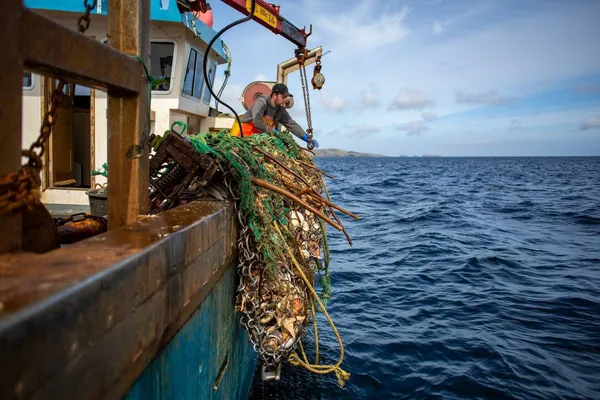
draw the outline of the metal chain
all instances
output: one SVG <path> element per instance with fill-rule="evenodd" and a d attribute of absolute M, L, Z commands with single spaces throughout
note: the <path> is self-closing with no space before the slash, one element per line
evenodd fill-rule
<path fill-rule="evenodd" d="M 312 119 L 311 115 L 310 98 L 308 88 L 308 83 L 305 65 L 301 64 L 300 68 L 300 72 L 302 85 L 302 90 L 304 98 L 308 129 L 307 130 L 307 135 L 309 139 L 313 139 Z"/>
<path fill-rule="evenodd" d="M 262 364 L 270 368 L 279 365 L 296 347 L 298 342 L 303 335 L 302 331 L 291 345 L 282 343 L 280 338 L 267 331 L 267 326 L 259 320 L 275 313 L 272 305 L 262 303 L 259 295 L 261 282 L 259 278 L 261 270 L 265 264 L 261 254 L 256 252 L 256 246 L 254 242 L 253 233 L 239 209 L 238 210 L 237 201 L 233 201 L 234 209 L 237 215 L 240 226 L 240 232 L 237 244 L 238 252 L 238 265 L 237 269 L 240 280 L 237 290 L 241 315 L 240 322 L 248 332 L 250 341 L 254 349 L 258 354 Z M 240 194 L 234 188 L 230 176 L 224 176 L 224 183 L 233 199 L 238 199 Z M 268 344 L 274 341 L 278 344 L 270 351 Z"/>
<path fill-rule="evenodd" d="M 56 120 L 56 114 L 58 107 L 64 98 L 63 90 L 66 83 L 64 80 L 59 80 L 58 84 L 54 89 L 52 93 L 50 102 L 51 104 L 44 117 L 39 136 L 27 151 L 23 151 L 23 155 L 29 157 L 29 165 L 37 169 L 42 169 L 42 157 L 45 151 L 45 144 L 52 133 L 54 124 Z M 36 148 L 39 149 L 39 153 L 36 153 Z"/>
<path fill-rule="evenodd" d="M 84 33 L 89 27 L 91 21 L 90 18 L 90 13 L 92 9 L 96 8 L 97 2 L 97 0 L 85 0 L 83 1 L 85 9 L 84 15 L 80 16 L 80 17 L 77 24 L 78 24 L 78 30 L 82 33 Z"/>

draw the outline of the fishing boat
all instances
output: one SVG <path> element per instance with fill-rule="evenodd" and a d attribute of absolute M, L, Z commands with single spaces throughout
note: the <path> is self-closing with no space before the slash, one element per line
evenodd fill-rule
<path fill-rule="evenodd" d="M 238 284 L 238 214 L 230 201 L 188 201 L 174 208 L 173 199 L 185 196 L 167 182 L 174 177 L 190 186 L 187 176 L 210 180 L 217 169 L 209 159 L 189 149 L 189 141 L 183 136 L 231 128 L 234 119 L 216 115 L 210 106 L 214 96 L 212 86 L 219 67 L 231 62 L 227 47 L 210 25 L 205 0 L 153 0 L 147 3 L 133 0 L 8 0 L 0 17 L 0 36 L 6 44 L 2 57 L 7 72 L 0 76 L 0 121 L 5 129 L 0 145 L 0 360 L 0 399 L 114 398 L 149 399 L 246 398 L 258 361 L 256 347 L 242 323 L 235 303 Z M 295 27 L 279 15 L 279 8 L 261 1 L 223 0 L 229 5 L 299 46 L 300 54 L 278 66 L 278 82 L 302 65 L 319 61 L 322 49 L 306 50 L 307 31 Z M 244 106 L 249 107 L 256 93 L 268 91 L 274 82 L 253 82 L 244 91 Z M 263 380 L 279 380 L 279 370 L 263 371 Z M 75 222 L 89 223 L 81 229 L 69 231 Z M 172 167 L 167 173 L 159 172 L 166 162 Z M 101 173 L 103 164 L 109 166 L 109 172 Z"/>
<path fill-rule="evenodd" d="M 156 0 L 151 2 L 150 15 L 150 62 L 147 68 L 154 81 L 151 90 L 151 132 L 162 133 L 169 130 L 175 122 L 186 128 L 183 133 L 192 135 L 201 132 L 218 131 L 232 126 L 231 118 L 209 116 L 213 99 L 203 78 L 203 59 L 208 43 L 214 36 L 216 32 L 190 11 L 182 13 L 175 0 L 165 1 Z M 48 143 L 48 152 L 42 176 L 42 201 L 54 215 L 68 215 L 78 212 L 89 210 L 89 191 L 106 183 L 106 177 L 92 172 L 100 170 L 107 161 L 108 131 L 107 122 L 107 92 L 70 82 L 65 88 L 64 100 L 59 107 L 57 122 Z M 52 78 L 25 70 L 23 77 L 23 148 L 28 147 L 38 136 L 44 109 L 50 97 Z M 75 29 L 82 10 L 82 0 L 25 0 L 25 6 L 67 28 Z M 84 35 L 107 44 L 108 20 L 108 0 L 99 0 L 90 14 L 90 25 Z M 220 68 L 230 61 L 226 44 L 220 39 L 213 44 L 208 55 L 208 76 L 212 86 Z"/>

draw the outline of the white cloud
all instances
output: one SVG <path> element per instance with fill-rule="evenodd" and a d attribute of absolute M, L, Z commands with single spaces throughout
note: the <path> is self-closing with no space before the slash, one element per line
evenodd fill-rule
<path fill-rule="evenodd" d="M 407 135 L 418 135 L 424 132 L 430 130 L 425 125 L 423 120 L 413 120 L 409 122 L 402 124 L 398 124 L 393 128 L 398 131 L 403 131 L 407 133 Z"/>
<path fill-rule="evenodd" d="M 588 119 L 579 125 L 579 129 L 580 131 L 584 131 L 590 129 L 600 129 L 600 117 L 593 117 Z"/>
<path fill-rule="evenodd" d="M 344 51 L 348 50 L 354 53 L 358 50 L 365 51 L 373 50 L 404 40 L 410 31 L 402 24 L 408 12 L 408 8 L 404 7 L 400 11 L 389 13 L 381 13 L 375 17 L 370 17 L 374 10 L 378 10 L 378 4 L 371 0 L 365 0 L 357 7 L 348 7 L 350 13 L 323 15 L 315 18 L 315 25 L 320 32 L 329 34 L 322 36 L 333 41 L 332 46 L 336 51 Z"/>
<path fill-rule="evenodd" d="M 371 83 L 369 89 L 361 91 L 360 95 L 360 99 L 361 105 L 365 108 L 375 108 L 381 105 L 380 95 L 375 85 Z"/>
<path fill-rule="evenodd" d="M 432 121 L 436 119 L 437 119 L 437 115 L 435 112 L 431 111 L 423 111 L 421 114 L 423 120 L 426 121 Z"/>
<path fill-rule="evenodd" d="M 322 93 L 321 99 L 322 97 L 323 103 L 324 105 L 327 110 L 338 112 L 344 109 L 346 105 L 346 102 L 342 97 L 336 96 L 330 98 L 323 94 Z"/>
<path fill-rule="evenodd" d="M 259 73 L 259 74 L 255 76 L 254 81 L 267 81 L 269 80 L 267 76 L 265 74 Z"/>
<path fill-rule="evenodd" d="M 381 54 L 380 65 L 375 73 L 381 76 L 397 76 L 427 92 L 439 99 L 437 93 L 451 91 L 459 88 L 467 92 L 476 93 L 495 88 L 501 93 L 507 90 L 515 91 L 521 88 L 532 93 L 540 88 L 549 90 L 557 82 L 583 76 L 594 76 L 600 69 L 600 57 L 590 56 L 597 53 L 597 44 L 589 38 L 600 37 L 600 27 L 596 17 L 600 11 L 600 2 L 574 2 L 567 7 L 559 7 L 553 1 L 536 12 L 529 12 L 517 17 L 499 16 L 497 11 L 511 7 L 501 2 L 477 2 L 487 4 L 496 9 L 482 14 L 462 24 L 452 23 L 460 35 L 443 35 L 431 43 L 408 41 L 402 46 L 402 50 Z M 502 23 L 483 24 L 489 18 L 502 18 Z M 447 68 L 442 70 L 441 61 L 460 68 Z"/>
<path fill-rule="evenodd" d="M 418 90 L 410 88 L 403 88 L 394 99 L 390 105 L 390 109 L 402 110 L 417 109 L 421 109 L 436 104 L 428 98 L 424 93 Z"/>
<path fill-rule="evenodd" d="M 456 102 L 460 104 L 479 105 L 494 105 L 503 104 L 513 100 L 514 98 L 499 95 L 496 91 L 489 91 L 478 93 L 467 93 L 463 91 L 458 91 L 455 96 Z"/>
<path fill-rule="evenodd" d="M 377 133 L 381 131 L 381 127 L 377 126 L 373 124 L 360 124 L 356 125 L 344 125 L 344 133 L 350 136 L 361 136 L 366 134 L 370 134 Z"/>
<path fill-rule="evenodd" d="M 323 72 L 328 79 L 323 91 L 331 97 L 325 101 L 311 88 L 312 117 L 315 128 L 327 133 L 338 128 L 343 133 L 330 139 L 332 147 L 363 146 L 363 142 L 347 136 L 344 124 L 358 125 L 372 123 L 391 128 L 391 141 L 372 141 L 373 152 L 400 152 L 404 153 L 441 152 L 428 147 L 437 146 L 443 150 L 452 140 L 467 139 L 472 135 L 494 129 L 497 135 L 492 141 L 501 148 L 504 136 L 531 135 L 543 130 L 544 135 L 564 135 L 567 141 L 589 152 L 600 152 L 599 142 L 590 142 L 600 131 L 591 127 L 588 120 L 591 116 L 600 117 L 598 104 L 592 95 L 565 97 L 564 105 L 571 113 L 561 117 L 549 115 L 543 104 L 515 101 L 510 108 L 496 107 L 488 112 L 461 113 L 485 103 L 499 103 L 509 96 L 525 99 L 541 98 L 543 93 L 567 89 L 584 93 L 596 93 L 600 82 L 594 79 L 600 69 L 600 57 L 595 57 L 597 44 L 589 38 L 600 37 L 600 26 L 597 22 L 600 2 L 574 2 L 565 7 L 555 2 L 543 2 L 534 10 L 505 3 L 488 1 L 456 4 L 425 8 L 420 0 L 398 24 L 405 32 L 386 44 L 362 39 L 352 28 L 359 25 L 370 33 L 383 34 L 385 30 L 372 26 L 385 20 L 383 13 L 392 14 L 402 10 L 400 3 L 379 1 L 370 3 L 361 0 L 350 5 L 342 3 L 300 0 L 284 6 L 286 17 L 299 26 L 312 22 L 314 34 L 309 38 L 309 49 L 321 45 L 332 53 L 323 58 Z M 228 43 L 234 55 L 231 78 L 243 88 L 260 73 L 271 74 L 265 65 L 275 65 L 292 56 L 294 45 L 256 24 L 245 24 L 236 29 Z M 400 96 L 397 109 L 406 111 L 389 112 L 388 107 L 403 88 L 409 86 L 416 89 L 427 99 L 435 100 L 435 107 L 414 108 L 414 102 Z M 298 72 L 290 76 L 290 91 L 296 95 L 296 112 L 304 111 Z M 380 108 L 366 108 L 364 104 L 372 81 L 380 90 Z M 251 43 L 258 40 L 271 50 L 259 58 L 253 53 Z M 466 146 L 455 154 L 481 154 L 480 149 Z M 420 131 L 424 140 L 409 140 L 405 133 Z M 457 103 L 456 92 L 459 88 L 470 103 Z M 435 22 L 439 22 L 444 32 L 436 37 L 433 32 Z M 440 116 L 430 124 L 427 110 L 435 112 Z M 552 111 L 562 111 L 563 104 L 558 98 Z M 511 149 L 500 150 L 494 146 L 486 155 L 498 151 L 510 154 Z M 540 142 L 539 154 L 551 147 Z M 561 144 L 558 152 L 568 153 Z M 396 123 L 405 123 L 395 132 Z M 523 122 L 510 124 L 517 117 Z M 575 87 L 576 82 L 587 83 Z M 356 4 L 364 5 L 359 11 Z"/>
<path fill-rule="evenodd" d="M 444 28 L 441 22 L 437 21 L 432 25 L 432 33 L 438 35 L 444 32 Z"/>

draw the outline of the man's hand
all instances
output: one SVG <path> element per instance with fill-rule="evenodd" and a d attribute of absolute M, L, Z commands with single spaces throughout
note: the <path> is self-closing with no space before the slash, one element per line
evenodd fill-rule
<path fill-rule="evenodd" d="M 311 138 L 314 148 L 318 148 L 319 146 L 319 145 L 318 141 L 314 138 L 312 140 Z M 306 142 L 308 143 L 309 141 L 308 135 L 305 133 L 302 139 Z"/>

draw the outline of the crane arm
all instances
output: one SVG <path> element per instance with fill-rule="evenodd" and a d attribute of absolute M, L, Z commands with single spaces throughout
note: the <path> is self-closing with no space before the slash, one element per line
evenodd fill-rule
<path fill-rule="evenodd" d="M 287 84 L 287 75 L 295 71 L 299 70 L 301 66 L 297 57 L 293 57 L 277 65 L 277 82 Z M 309 51 L 308 52 L 304 61 L 304 66 L 307 66 L 315 62 L 323 55 L 322 46 L 316 48 Z"/>
<path fill-rule="evenodd" d="M 312 32 L 312 24 L 310 27 L 310 31 L 307 33 L 305 28 L 300 29 L 279 14 L 279 6 L 268 3 L 263 0 L 255 0 L 255 10 L 252 19 L 276 34 L 280 35 L 297 45 L 301 49 L 305 49 L 307 38 Z M 179 6 L 190 11 L 206 11 L 206 0 L 176 0 Z M 251 9 L 251 0 L 220 0 L 248 17 Z"/>

